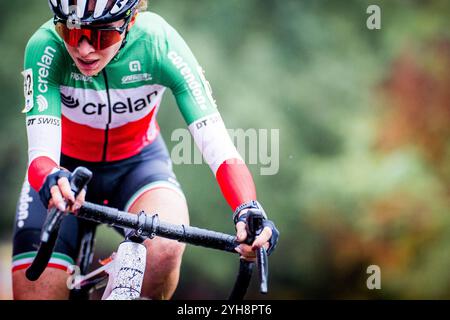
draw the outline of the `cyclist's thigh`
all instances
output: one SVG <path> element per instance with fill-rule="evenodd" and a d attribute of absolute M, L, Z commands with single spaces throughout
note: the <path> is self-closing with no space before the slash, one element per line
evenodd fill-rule
<path fill-rule="evenodd" d="M 161 220 L 178 224 L 189 224 L 189 219 L 188 210 L 185 197 L 173 171 L 170 157 L 166 145 L 160 135 L 147 150 L 140 155 L 141 159 L 134 165 L 123 179 L 118 193 L 116 199 L 118 200 L 117 207 L 126 211 L 137 213 L 143 211 L 149 214 L 157 213 Z M 158 238 L 151 242 L 155 244 L 163 242 L 168 244 L 171 247 L 183 248 L 184 246 L 177 242 Z"/>
<path fill-rule="evenodd" d="M 126 175 L 122 179 L 121 184 L 114 198 L 113 207 L 136 213 L 143 210 L 149 213 L 157 213 L 167 221 L 175 223 L 189 223 L 186 200 L 180 185 L 173 171 L 172 164 L 167 148 L 161 136 L 160 136 L 138 157 L 140 157 L 130 168 Z"/>
<path fill-rule="evenodd" d="M 15 299 L 66 299 L 69 293 L 66 282 L 68 276 L 67 269 L 70 265 L 73 265 L 78 253 L 78 248 L 80 240 L 79 232 L 80 226 L 76 218 L 72 216 L 66 216 L 62 222 L 58 239 L 55 248 L 48 266 L 40 278 L 34 282 L 28 281 L 25 277 L 25 270 L 30 265 L 36 254 L 40 241 L 41 228 L 47 213 L 46 209 L 42 204 L 36 191 L 30 187 L 29 183 L 26 180 L 23 185 L 17 207 L 16 214 L 13 237 L 13 262 L 12 266 L 13 280 L 13 293 Z"/>
<path fill-rule="evenodd" d="M 132 202 L 128 209 L 130 212 L 137 213 L 141 211 L 144 211 L 149 214 L 157 213 L 160 219 L 166 222 L 177 224 L 189 224 L 189 218 L 187 205 L 184 196 L 172 188 L 160 187 L 159 188 L 149 189 L 141 194 L 136 200 Z"/>
<path fill-rule="evenodd" d="M 148 240 L 144 243 L 147 249 L 146 271 L 142 289 L 142 295 L 154 299 L 170 299 L 175 291 L 178 283 L 182 258 L 185 246 L 183 243 L 159 237 Z M 187 205 L 184 197 L 176 187 L 171 187 L 163 184 L 153 183 L 153 187 L 141 192 L 137 198 L 130 204 L 129 211 L 137 213 L 143 210 L 148 213 L 157 213 L 161 220 L 177 224 L 189 224 L 189 219 Z"/>
<path fill-rule="evenodd" d="M 152 144 L 130 162 L 129 170 L 120 183 L 119 189 L 114 196 L 112 206 L 132 212 L 137 213 L 143 210 L 149 214 L 157 213 L 161 220 L 179 224 L 188 224 L 189 220 L 186 200 L 173 172 L 170 157 L 161 135 Z M 184 243 L 157 237 L 145 242 L 147 249 L 147 267 L 142 290 L 142 294 L 153 299 L 170 298 L 177 286 L 182 255 L 184 250 Z"/>

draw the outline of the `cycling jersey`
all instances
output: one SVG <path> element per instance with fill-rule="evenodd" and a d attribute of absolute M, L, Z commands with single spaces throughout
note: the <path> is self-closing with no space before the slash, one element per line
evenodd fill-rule
<path fill-rule="evenodd" d="M 135 25 L 130 29 L 126 44 L 100 74 L 90 77 L 81 74 L 66 49 L 63 41 L 55 31 L 52 21 L 47 21 L 32 37 L 26 47 L 24 69 L 24 83 L 26 122 L 29 147 L 28 181 L 35 190 L 40 189 L 47 175 L 59 166 L 61 153 L 72 158 L 92 162 L 108 162 L 122 160 L 137 154 L 146 146 L 152 143 L 158 135 L 159 129 L 156 117 L 164 91 L 169 88 L 175 96 L 179 108 L 200 151 L 214 173 L 225 197 L 233 210 L 240 204 L 257 198 L 252 177 L 229 137 L 201 68 L 189 48 L 177 32 L 162 18 L 155 13 L 145 12 L 138 15 Z"/>

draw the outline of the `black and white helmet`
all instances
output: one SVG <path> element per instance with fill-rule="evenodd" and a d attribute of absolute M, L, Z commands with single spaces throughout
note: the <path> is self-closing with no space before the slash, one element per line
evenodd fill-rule
<path fill-rule="evenodd" d="M 136 8 L 140 1 L 141 0 L 48 0 L 50 6 L 56 18 L 66 21 L 74 18 L 74 14 L 81 25 L 102 24 L 109 23 L 128 18 L 134 13 Z"/>

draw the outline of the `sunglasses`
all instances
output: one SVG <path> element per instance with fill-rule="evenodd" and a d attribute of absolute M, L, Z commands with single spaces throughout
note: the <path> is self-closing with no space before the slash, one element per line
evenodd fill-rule
<path fill-rule="evenodd" d="M 125 32 L 131 19 L 126 19 L 125 23 L 120 27 L 92 27 L 70 28 L 67 25 L 67 21 L 54 17 L 55 30 L 68 45 L 74 47 L 78 47 L 80 41 L 84 36 L 96 50 L 103 50 L 121 41 L 122 39 L 121 35 Z"/>

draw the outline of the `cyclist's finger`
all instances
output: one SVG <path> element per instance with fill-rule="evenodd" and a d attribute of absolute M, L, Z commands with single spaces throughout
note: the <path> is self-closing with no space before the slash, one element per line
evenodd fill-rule
<path fill-rule="evenodd" d="M 49 209 L 53 208 L 55 206 L 52 197 L 49 201 L 48 208 Z"/>
<path fill-rule="evenodd" d="M 78 195 L 72 208 L 73 211 L 75 211 L 79 210 L 84 203 L 86 194 L 86 190 L 84 189 L 82 189 Z"/>
<path fill-rule="evenodd" d="M 75 201 L 75 197 L 73 192 L 71 189 L 70 184 L 67 178 L 68 177 L 62 177 L 58 179 L 58 185 L 63 197 L 68 200 L 71 202 L 69 203 L 74 203 Z"/>
<path fill-rule="evenodd" d="M 60 191 L 58 186 L 56 185 L 54 185 L 50 190 L 51 196 L 52 194 L 52 199 L 56 208 L 61 211 L 65 211 L 66 209 L 66 204 Z"/>
<path fill-rule="evenodd" d="M 238 252 L 242 254 L 242 255 L 249 256 L 254 256 L 256 255 L 255 252 L 250 245 L 242 244 L 241 244 L 237 247 L 239 250 Z"/>
<path fill-rule="evenodd" d="M 242 256 L 239 258 L 247 261 L 250 262 L 255 262 L 257 258 L 255 257 L 257 256 L 253 257 L 246 257 Z"/>
<path fill-rule="evenodd" d="M 251 246 L 245 244 L 241 244 L 235 249 L 240 255 L 242 259 L 244 259 L 248 261 L 254 261 L 256 258 L 256 253 L 251 248 Z"/>
<path fill-rule="evenodd" d="M 259 249 L 265 245 L 270 239 L 272 235 L 272 231 L 269 227 L 265 227 L 259 236 L 258 235 L 252 245 L 252 249 L 255 250 Z"/>
<path fill-rule="evenodd" d="M 244 222 L 241 221 L 236 224 L 236 233 L 238 242 L 242 242 L 247 238 L 246 225 Z"/>

